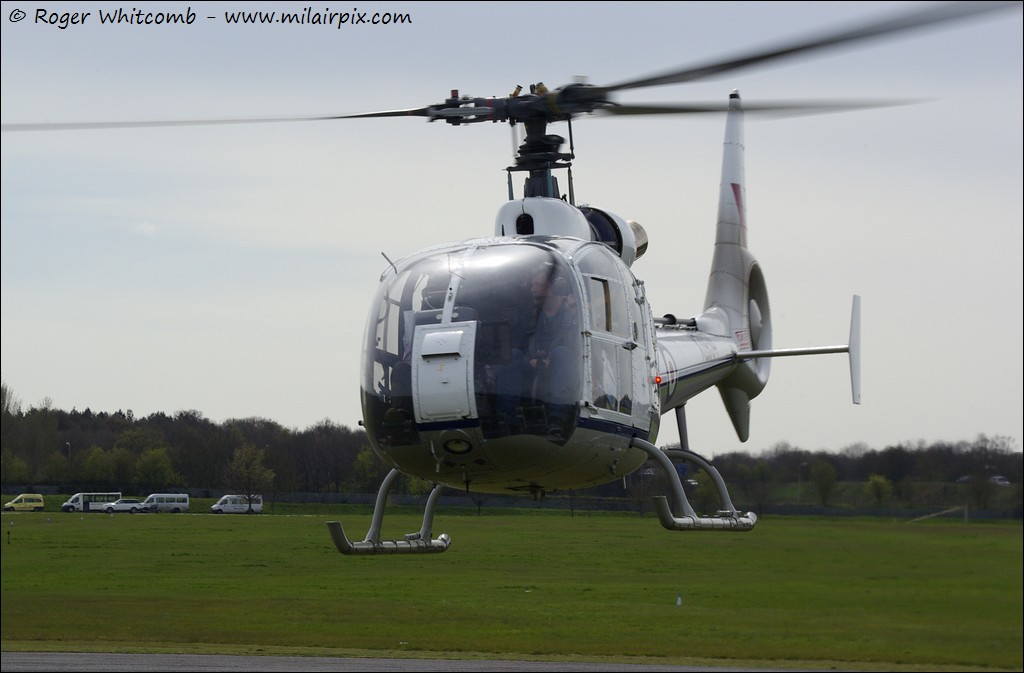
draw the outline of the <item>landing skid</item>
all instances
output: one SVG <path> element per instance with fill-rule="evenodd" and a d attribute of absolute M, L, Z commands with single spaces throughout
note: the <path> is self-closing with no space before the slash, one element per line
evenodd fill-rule
<path fill-rule="evenodd" d="M 644 440 L 633 438 L 631 445 L 644 451 L 657 460 L 666 472 L 679 512 L 673 513 L 666 496 L 655 496 L 653 500 L 661 525 L 668 530 L 710 530 L 747 531 L 753 529 L 758 517 L 752 512 L 741 513 L 733 505 L 723 478 L 714 466 L 704 458 L 686 448 L 663 450 Z M 401 472 L 393 468 L 384 479 L 379 490 L 370 527 L 363 541 L 355 542 L 349 540 L 340 521 L 328 521 L 327 526 L 332 539 L 339 552 L 346 555 L 437 553 L 447 551 L 451 541 L 447 533 L 432 539 L 432 522 L 437 501 L 444 487 L 436 484 L 429 495 L 424 510 L 423 522 L 419 532 L 407 534 L 400 540 L 381 540 L 381 532 L 384 510 L 393 482 Z M 673 464 L 672 459 L 696 464 L 710 475 L 718 492 L 722 507 L 714 516 L 698 516 L 688 501 L 678 472 Z M 686 429 L 684 408 L 679 406 L 676 412 L 682 446 L 686 447 Z"/>
<path fill-rule="evenodd" d="M 397 469 L 392 469 L 383 481 L 379 490 L 370 527 L 364 540 L 359 542 L 350 541 L 344 531 L 342 524 L 338 521 L 328 521 L 327 526 L 333 541 L 339 552 L 346 555 L 391 554 L 439 553 L 447 550 L 450 544 L 450 537 L 446 534 L 441 534 L 437 539 L 431 539 L 431 526 L 437 500 L 444 487 L 436 484 L 428 497 L 424 510 L 423 522 L 419 532 L 407 534 L 400 540 L 381 540 L 380 536 L 384 510 L 389 492 L 394 481 L 400 473 Z"/>
<path fill-rule="evenodd" d="M 679 512 L 673 514 L 666 496 L 654 496 L 653 502 L 662 526 L 669 530 L 722 530 L 742 532 L 752 530 L 758 521 L 754 512 L 741 513 L 733 505 L 723 478 L 714 466 L 704 458 L 686 448 L 663 450 L 644 440 L 634 438 L 631 444 L 655 458 L 666 472 Z M 688 501 L 678 472 L 671 459 L 694 463 L 706 471 L 711 477 L 717 489 L 722 507 L 714 516 L 698 516 Z M 676 412 L 682 446 L 686 447 L 686 436 L 685 413 L 683 407 L 678 407 Z"/>

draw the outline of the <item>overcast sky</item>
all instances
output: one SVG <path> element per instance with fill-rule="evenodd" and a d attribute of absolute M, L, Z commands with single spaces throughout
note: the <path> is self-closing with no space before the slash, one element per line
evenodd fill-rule
<path fill-rule="evenodd" d="M 300 430 L 325 420 L 355 427 L 361 417 L 358 394 L 362 334 L 372 294 L 386 263 L 434 243 L 491 234 L 495 210 L 507 196 L 504 169 L 513 157 L 509 128 L 501 123 L 459 127 L 395 118 L 230 126 L 2 133 L 2 377 L 26 409 L 51 402 L 54 408 L 146 414 L 195 410 L 214 421 L 260 416 Z M 1022 446 L 1022 15 L 1019 10 L 750 69 L 695 83 L 623 92 L 622 102 L 724 101 L 735 88 L 748 104 L 775 99 L 914 99 L 915 105 L 780 120 L 746 119 L 748 245 L 763 267 L 771 300 L 776 348 L 845 344 L 852 294 L 863 296 L 863 405 L 851 405 L 846 357 L 835 355 L 777 360 L 765 392 L 753 402 L 750 441 L 739 443 L 716 392 L 709 391 L 688 405 L 691 447 L 704 455 L 768 449 L 780 442 L 813 451 L 1002 436 Z M 35 4 L 2 3 L 2 116 L 3 124 L 323 115 L 418 107 L 441 102 L 453 88 L 472 96 L 499 96 L 538 81 L 554 88 L 581 76 L 605 85 L 842 26 L 916 5 L 904 2 L 542 3 L 319 3 L 312 10 L 409 13 L 403 25 L 228 25 L 225 10 L 301 11 L 305 3 L 106 3 L 42 3 L 56 23 L 37 22 Z M 702 308 L 714 237 L 724 117 L 585 119 L 574 125 L 576 198 L 641 222 L 651 238 L 650 251 L 635 266 L 657 314 L 696 315 Z M 118 9 L 198 13 L 191 25 L 100 24 L 98 12 Z M 83 23 L 60 25 L 62 12 L 90 12 Z M 669 415 L 658 443 L 678 439 Z"/>

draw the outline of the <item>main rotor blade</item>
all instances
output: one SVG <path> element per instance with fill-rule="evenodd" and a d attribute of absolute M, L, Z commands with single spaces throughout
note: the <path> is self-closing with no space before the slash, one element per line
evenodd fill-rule
<path fill-rule="evenodd" d="M 317 116 L 311 117 L 242 118 L 232 119 L 176 120 L 141 121 L 95 122 L 84 122 L 26 123 L 4 124 L 0 128 L 4 132 L 71 130 L 89 130 L 114 129 L 168 127 L 203 126 L 315 121 L 331 120 L 341 118 L 338 116 Z"/>
<path fill-rule="evenodd" d="M 340 115 L 331 119 L 361 118 L 389 117 L 408 116 L 413 116 L 432 117 L 436 115 L 438 108 L 435 106 L 428 106 L 419 108 L 372 112 L 347 115 Z"/>
<path fill-rule="evenodd" d="M 1022 7 L 1019 1 L 998 0 L 985 2 L 977 1 L 953 2 L 898 15 L 888 19 L 874 21 L 855 28 L 843 30 L 822 36 L 798 41 L 770 49 L 757 51 L 715 62 L 665 73 L 660 75 L 631 80 L 608 86 L 597 88 L 605 92 L 690 82 L 793 55 L 834 47 L 860 40 L 866 40 L 897 32 L 919 29 L 945 22 L 971 18 L 995 11 Z"/>
<path fill-rule="evenodd" d="M 744 113 L 761 113 L 780 116 L 794 116 L 814 114 L 821 114 L 914 104 L 921 101 L 901 100 L 854 101 L 838 100 L 834 101 L 782 101 L 744 102 L 742 108 Z M 690 114 L 724 113 L 729 110 L 728 103 L 718 102 L 709 103 L 675 104 L 637 104 L 611 105 L 597 109 L 595 113 L 617 116 L 643 115 Z"/>
<path fill-rule="evenodd" d="M 385 111 L 348 115 L 313 116 L 307 117 L 241 118 L 229 119 L 171 120 L 146 121 L 39 123 L 3 124 L 0 128 L 3 132 L 119 129 L 169 127 L 232 125 L 270 123 L 288 123 L 312 121 L 324 121 L 351 118 L 409 116 L 418 116 L 431 117 L 435 115 L 435 108 L 425 107 L 412 109 Z"/>

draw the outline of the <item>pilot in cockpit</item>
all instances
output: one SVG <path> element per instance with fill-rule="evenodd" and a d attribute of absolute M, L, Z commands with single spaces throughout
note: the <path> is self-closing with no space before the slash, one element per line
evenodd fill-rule
<path fill-rule="evenodd" d="M 527 354 L 527 363 L 534 373 L 534 391 L 539 394 L 546 390 L 550 391 L 550 381 L 565 377 L 552 376 L 552 369 L 560 369 L 567 364 L 566 357 L 578 332 L 576 314 L 566 280 L 560 276 L 553 276 L 546 268 L 533 276 L 530 288 L 534 303 L 533 324 L 527 333 L 523 351 Z M 551 395 L 553 400 L 558 397 L 552 390 Z"/>
<path fill-rule="evenodd" d="M 576 304 L 566 279 L 550 266 L 546 266 L 533 275 L 530 282 L 531 299 L 530 318 L 525 325 L 525 331 L 514 345 L 511 361 L 498 373 L 499 404 L 512 426 L 516 425 L 523 407 L 544 407 L 547 431 L 564 432 L 563 424 L 569 417 L 575 397 L 579 352 L 578 343 L 580 339 Z"/>

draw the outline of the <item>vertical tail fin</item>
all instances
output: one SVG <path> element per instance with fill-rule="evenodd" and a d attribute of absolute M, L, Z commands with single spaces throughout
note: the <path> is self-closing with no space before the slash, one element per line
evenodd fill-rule
<path fill-rule="evenodd" d="M 723 154 L 722 176 L 714 256 L 708 283 L 704 312 L 697 322 L 702 328 L 735 339 L 740 350 L 759 350 L 772 348 L 771 318 L 766 287 L 759 265 L 747 248 L 747 232 L 742 105 L 737 91 L 730 95 Z M 742 442 L 749 436 L 749 401 L 763 390 L 770 372 L 770 358 L 742 362 L 731 376 L 718 385 L 725 407 Z"/>

